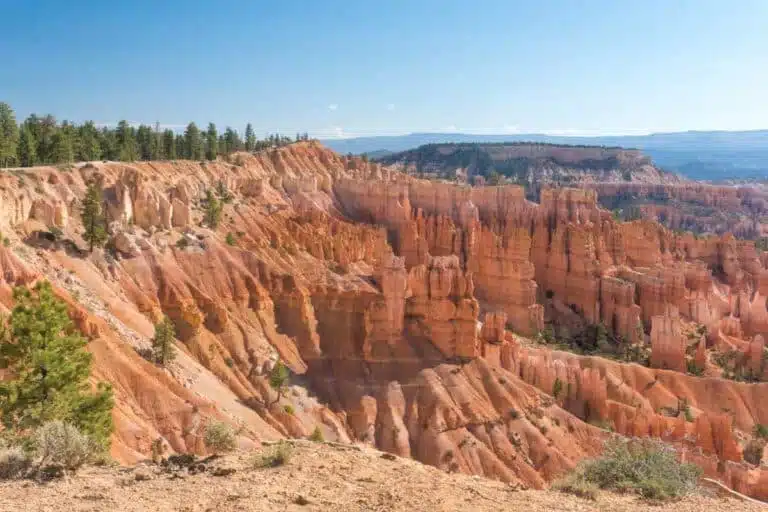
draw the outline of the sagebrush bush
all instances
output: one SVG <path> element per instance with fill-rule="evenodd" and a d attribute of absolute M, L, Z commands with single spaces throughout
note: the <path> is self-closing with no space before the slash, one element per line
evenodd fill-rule
<path fill-rule="evenodd" d="M 316 426 L 309 438 L 311 441 L 316 442 L 324 442 L 324 436 L 321 430 L 318 426 Z"/>
<path fill-rule="evenodd" d="M 31 463 L 29 456 L 19 447 L 10 447 L 0 449 L 0 480 L 5 479 L 10 479 L 20 477 L 24 475 L 28 469 Z"/>
<path fill-rule="evenodd" d="M 255 456 L 252 463 L 253 467 L 258 468 L 274 468 L 288 463 L 292 455 L 293 450 L 291 445 L 285 442 L 279 442 L 277 444 L 267 447 L 260 453 Z"/>
<path fill-rule="evenodd" d="M 35 433 L 34 444 L 40 467 L 51 466 L 57 466 L 69 471 L 75 471 L 86 463 L 92 461 L 99 451 L 95 442 L 72 425 L 59 421 L 52 421 L 41 426 Z"/>
<path fill-rule="evenodd" d="M 658 441 L 646 440 L 639 441 L 614 439 L 606 443 L 603 456 L 583 462 L 576 471 L 558 483 L 556 487 L 567 492 L 580 493 L 592 486 L 619 492 L 634 492 L 647 499 L 658 500 L 669 500 L 683 497 L 696 489 L 701 470 L 695 465 L 678 461 L 676 454 L 672 448 Z"/>
<path fill-rule="evenodd" d="M 215 421 L 211 421 L 207 423 L 204 432 L 204 442 L 207 447 L 215 453 L 228 452 L 236 449 L 236 434 L 232 427 L 226 423 Z"/>
<path fill-rule="evenodd" d="M 744 460 L 755 465 L 760 465 L 762 461 L 763 451 L 766 445 L 766 440 L 761 438 L 753 439 L 748 442 L 744 448 L 743 455 Z"/>

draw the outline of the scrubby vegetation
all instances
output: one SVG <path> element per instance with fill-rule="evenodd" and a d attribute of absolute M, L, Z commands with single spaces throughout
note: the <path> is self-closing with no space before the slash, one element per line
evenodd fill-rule
<path fill-rule="evenodd" d="M 595 500 L 597 489 L 604 489 L 624 493 L 636 493 L 649 500 L 671 500 L 680 498 L 695 491 L 701 470 L 693 464 L 679 462 L 673 449 L 658 441 L 646 440 L 645 441 L 613 439 L 606 443 L 603 456 L 583 462 L 575 471 L 564 479 L 556 483 L 555 488 Z"/>
<path fill-rule="evenodd" d="M 164 316 L 162 321 L 155 325 L 155 334 L 152 341 L 152 359 L 155 364 L 164 367 L 174 359 L 176 355 L 174 343 L 175 332 L 174 325 L 168 317 Z"/>
<path fill-rule="evenodd" d="M 215 453 L 220 453 L 232 451 L 236 448 L 236 434 L 234 429 L 229 425 L 225 423 L 217 421 L 209 421 L 206 425 L 204 431 L 204 442 L 207 448 Z"/>
<path fill-rule="evenodd" d="M 252 461 L 252 466 L 255 468 L 272 468 L 281 466 L 287 464 L 290 460 L 293 450 L 292 446 L 286 442 L 282 441 L 274 445 L 266 447 L 263 451 L 255 456 Z"/>

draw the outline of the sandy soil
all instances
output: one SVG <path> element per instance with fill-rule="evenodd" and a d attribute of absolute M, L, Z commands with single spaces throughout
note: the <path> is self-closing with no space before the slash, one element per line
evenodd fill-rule
<path fill-rule="evenodd" d="M 0 482 L 0 511 L 161 511 L 382 511 L 548 511 L 552 510 L 575 511 L 609 510 L 613 512 L 644 510 L 674 510 L 678 512 L 756 511 L 765 509 L 756 504 L 704 494 L 689 497 L 680 502 L 663 506 L 653 506 L 634 497 L 602 492 L 596 503 L 553 491 L 524 491 L 496 481 L 458 474 L 447 474 L 431 466 L 381 453 L 367 447 L 291 440 L 292 456 L 287 464 L 276 468 L 255 468 L 252 461 L 258 452 L 241 452 L 192 466 L 201 471 L 192 475 L 188 468 L 174 470 L 148 463 L 130 467 L 88 467 L 72 477 L 43 484 L 27 481 Z"/>

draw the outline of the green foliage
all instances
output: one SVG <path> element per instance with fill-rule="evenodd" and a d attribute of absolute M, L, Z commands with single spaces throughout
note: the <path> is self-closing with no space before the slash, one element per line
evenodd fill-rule
<path fill-rule="evenodd" d="M 163 320 L 159 323 L 155 325 L 155 333 L 152 342 L 152 358 L 154 363 L 162 367 L 164 367 L 176 357 L 176 350 L 174 345 L 175 331 L 174 326 L 169 317 L 164 316 Z"/>
<path fill-rule="evenodd" d="M 89 250 L 92 252 L 94 247 L 102 247 L 107 240 L 108 236 L 106 229 L 106 221 L 104 213 L 102 209 L 103 195 L 100 185 L 96 181 L 92 181 L 88 186 L 81 208 L 81 218 L 85 229 L 83 237 L 89 244 Z"/>
<path fill-rule="evenodd" d="M 559 397 L 563 390 L 564 386 L 563 387 L 563 382 L 558 378 L 556 378 L 553 386 L 553 390 L 552 394 L 556 399 L 559 398 Z"/>
<path fill-rule="evenodd" d="M 283 394 L 285 385 L 289 378 L 289 369 L 279 358 L 276 362 L 269 375 L 269 381 L 270 385 L 278 394 L 278 400 Z"/>
<path fill-rule="evenodd" d="M 283 408 L 284 412 L 290 415 L 294 415 L 295 414 L 295 410 L 293 406 L 289 404 L 285 404 Z"/>
<path fill-rule="evenodd" d="M 4 480 L 23 477 L 31 465 L 31 461 L 29 456 L 20 446 L 11 446 L 13 447 L 0 448 L 0 480 Z"/>
<path fill-rule="evenodd" d="M 216 159 L 218 154 L 218 136 L 216 127 L 214 123 L 209 123 L 206 133 L 205 149 L 205 153 L 206 159 L 211 161 Z"/>
<path fill-rule="evenodd" d="M 697 366 L 696 362 L 693 360 L 687 360 L 686 362 L 687 372 L 692 375 L 698 376 L 702 376 L 703 374 L 704 369 Z"/>
<path fill-rule="evenodd" d="M 121 120 L 118 124 L 115 134 L 117 157 L 120 161 L 136 161 L 139 157 L 139 147 L 136 134 L 136 130 L 128 124 L 126 120 Z"/>
<path fill-rule="evenodd" d="M 199 129 L 195 123 L 191 121 L 188 125 L 185 131 L 184 138 L 184 158 L 197 161 L 202 160 L 204 153 L 204 146 L 201 134 Z"/>
<path fill-rule="evenodd" d="M 176 243 L 176 247 L 180 249 L 184 249 L 188 247 L 189 245 L 189 240 L 186 236 L 182 236 Z"/>
<path fill-rule="evenodd" d="M 228 232 L 225 239 L 226 243 L 231 246 L 235 246 L 236 244 L 236 240 L 234 235 L 230 232 Z"/>
<path fill-rule="evenodd" d="M 34 137 L 34 134 L 26 123 L 22 126 L 18 148 L 18 164 L 25 167 L 33 166 L 37 164 L 37 142 Z"/>
<path fill-rule="evenodd" d="M 605 444 L 604 456 L 581 463 L 576 471 L 557 484 L 558 488 L 565 491 L 600 488 L 621 492 L 632 492 L 650 500 L 670 500 L 680 498 L 696 490 L 701 470 L 693 464 L 679 462 L 673 449 L 657 441 L 647 440 L 638 441 L 630 440 L 612 439 Z"/>
<path fill-rule="evenodd" d="M 27 437 L 31 431 L 51 421 L 63 421 L 71 424 L 104 448 L 108 447 L 112 424 L 111 410 L 113 405 L 112 390 L 100 383 L 96 391 L 92 391 L 89 381 L 92 355 L 86 350 L 86 341 L 75 329 L 68 315 L 66 304 L 55 296 L 49 282 L 40 282 L 32 290 L 22 287 L 14 289 L 15 306 L 3 330 L 0 346 L 0 365 L 11 378 L 0 381 L 0 416 L 5 430 L 21 438 Z"/>
<path fill-rule="evenodd" d="M 19 140 L 19 131 L 14 112 L 12 108 L 6 103 L 0 102 L 0 168 L 11 166 L 17 162 L 17 148 Z"/>
<path fill-rule="evenodd" d="M 286 464 L 289 462 L 293 452 L 292 446 L 284 441 L 282 441 L 274 445 L 267 447 L 259 454 L 255 456 L 252 462 L 252 466 L 255 468 L 272 468 L 281 466 Z"/>
<path fill-rule="evenodd" d="M 754 428 L 754 435 L 762 439 L 768 439 L 768 426 L 763 424 L 756 424 Z"/>
<path fill-rule="evenodd" d="M 587 481 L 577 473 L 574 473 L 564 479 L 554 482 L 552 486 L 552 489 L 577 496 L 586 499 L 597 502 L 599 487 L 593 483 Z"/>
<path fill-rule="evenodd" d="M 77 136 L 75 149 L 76 151 L 76 159 L 80 161 L 92 161 L 99 160 L 102 156 L 102 149 L 100 141 L 100 135 L 98 130 L 92 121 L 87 121 L 77 129 Z"/>
<path fill-rule="evenodd" d="M 314 442 L 324 442 L 324 436 L 321 429 L 317 425 L 309 437 L 309 441 L 310 440 Z"/>
<path fill-rule="evenodd" d="M 211 229 L 215 229 L 218 225 L 220 221 L 222 212 L 222 205 L 210 189 L 206 191 L 205 208 L 205 221 Z"/>
<path fill-rule="evenodd" d="M 204 442 L 207 448 L 216 453 L 220 453 L 232 451 L 237 447 L 236 434 L 233 428 L 228 424 L 217 421 L 210 421 L 205 425 L 204 436 Z"/>
<path fill-rule="evenodd" d="M 245 130 L 245 151 L 254 151 L 256 144 L 256 137 L 251 123 L 248 123 Z"/>
<path fill-rule="evenodd" d="M 169 129 L 165 129 L 162 135 L 163 152 L 166 159 L 171 160 L 175 160 L 177 157 L 177 146 L 175 142 L 175 136 L 173 131 Z"/>
<path fill-rule="evenodd" d="M 69 471 L 75 471 L 85 464 L 94 460 L 100 449 L 98 445 L 94 443 L 92 439 L 72 425 L 61 421 L 50 421 L 36 430 L 34 437 L 35 452 L 39 461 L 39 467 L 54 466 Z"/>
<path fill-rule="evenodd" d="M 768 251 L 768 237 L 761 237 L 756 240 L 755 241 L 755 246 L 758 251 Z"/>

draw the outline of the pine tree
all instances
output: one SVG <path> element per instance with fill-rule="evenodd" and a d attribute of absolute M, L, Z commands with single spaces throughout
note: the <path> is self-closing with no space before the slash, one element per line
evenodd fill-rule
<path fill-rule="evenodd" d="M 55 162 L 54 155 L 54 149 L 55 135 L 58 130 L 58 125 L 55 117 L 49 114 L 37 121 L 39 131 L 36 137 L 38 144 L 37 154 L 39 163 L 51 163 Z"/>
<path fill-rule="evenodd" d="M 211 160 L 211 161 L 216 159 L 218 154 L 218 137 L 216 127 L 214 123 L 209 123 L 208 128 L 206 132 L 206 150 L 206 159 Z"/>
<path fill-rule="evenodd" d="M 71 125 L 65 123 L 53 134 L 50 159 L 52 163 L 69 163 L 74 161 L 75 157 L 74 144 Z"/>
<path fill-rule="evenodd" d="M 229 127 L 227 127 L 224 135 L 226 148 L 225 151 L 226 154 L 230 154 L 234 152 L 242 150 L 243 146 L 242 140 L 240 139 L 239 135 L 236 131 Z"/>
<path fill-rule="evenodd" d="M 6 103 L 0 102 L 0 168 L 7 167 L 16 163 L 19 138 L 19 128 L 17 124 L 14 112 L 10 106 Z"/>
<path fill-rule="evenodd" d="M 203 143 L 200 131 L 194 122 L 188 124 L 184 135 L 185 143 L 185 158 L 199 161 L 203 159 L 204 153 Z"/>
<path fill-rule="evenodd" d="M 118 155 L 119 161 L 134 161 L 139 159 L 139 150 L 136 136 L 135 129 L 128 124 L 124 119 L 117 124 L 116 135 Z"/>
<path fill-rule="evenodd" d="M 211 229 L 215 229 L 218 225 L 220 221 L 222 210 L 222 206 L 219 200 L 217 199 L 212 191 L 209 188 L 206 193 L 205 216 L 205 221 Z"/>
<path fill-rule="evenodd" d="M 256 146 L 256 138 L 251 123 L 248 123 L 245 130 L 245 151 L 251 151 L 255 150 Z"/>
<path fill-rule="evenodd" d="M 141 160 L 147 161 L 151 159 L 152 155 L 152 131 L 150 127 L 142 124 L 138 128 L 136 137 L 138 146 L 139 158 Z"/>
<path fill-rule="evenodd" d="M 154 363 L 164 367 L 175 358 L 175 348 L 173 342 L 175 335 L 174 325 L 166 315 L 159 324 L 155 324 L 155 334 L 152 343 L 152 351 Z"/>
<path fill-rule="evenodd" d="M 90 161 L 99 160 L 102 155 L 102 149 L 100 141 L 99 133 L 93 121 L 88 121 L 78 128 L 79 138 L 79 143 L 76 148 L 77 160 L 82 161 Z"/>
<path fill-rule="evenodd" d="M 94 181 L 89 184 L 81 209 L 81 217 L 85 230 L 83 237 L 89 244 L 89 251 L 92 252 L 94 247 L 102 247 L 106 241 L 108 236 L 105 226 L 106 225 L 105 216 L 102 208 L 103 196 L 101 188 L 97 182 Z"/>
<path fill-rule="evenodd" d="M 36 165 L 37 161 L 37 144 L 32 131 L 28 125 L 25 122 L 22 126 L 18 149 L 18 160 L 20 166 L 29 167 Z"/>
<path fill-rule="evenodd" d="M 177 157 L 176 147 L 174 134 L 172 130 L 167 129 L 162 133 L 163 149 L 165 158 L 169 160 L 175 160 Z"/>
<path fill-rule="evenodd" d="M 160 130 L 160 126 L 159 122 L 156 122 L 154 128 L 152 136 L 151 155 L 151 160 L 161 160 L 165 159 L 165 149 L 164 145 L 163 136 Z"/>
<path fill-rule="evenodd" d="M 186 141 L 184 136 L 180 134 L 176 134 L 175 137 L 174 143 L 176 150 L 176 157 L 179 159 L 188 159 L 189 157 L 186 152 Z"/>
<path fill-rule="evenodd" d="M 270 387 L 272 387 L 278 394 L 275 402 L 279 401 L 285 389 L 285 385 L 289 377 L 289 371 L 286 365 L 279 359 L 278 359 L 270 373 L 269 378 Z"/>
<path fill-rule="evenodd" d="M 120 154 L 116 131 L 105 127 L 99 131 L 99 142 L 102 159 L 114 161 L 119 160 Z"/>
<path fill-rule="evenodd" d="M 0 345 L 0 365 L 9 377 L 0 381 L 0 418 L 6 431 L 21 436 L 49 421 L 57 420 L 72 424 L 104 448 L 108 447 L 110 434 L 113 428 L 111 413 L 113 402 L 111 387 L 101 383 L 93 393 L 89 381 L 92 357 L 86 349 L 86 340 L 76 332 L 68 314 L 66 304 L 55 296 L 49 282 L 41 281 L 31 290 L 21 286 L 14 290 L 15 306 L 3 330 L 3 339 Z"/>

